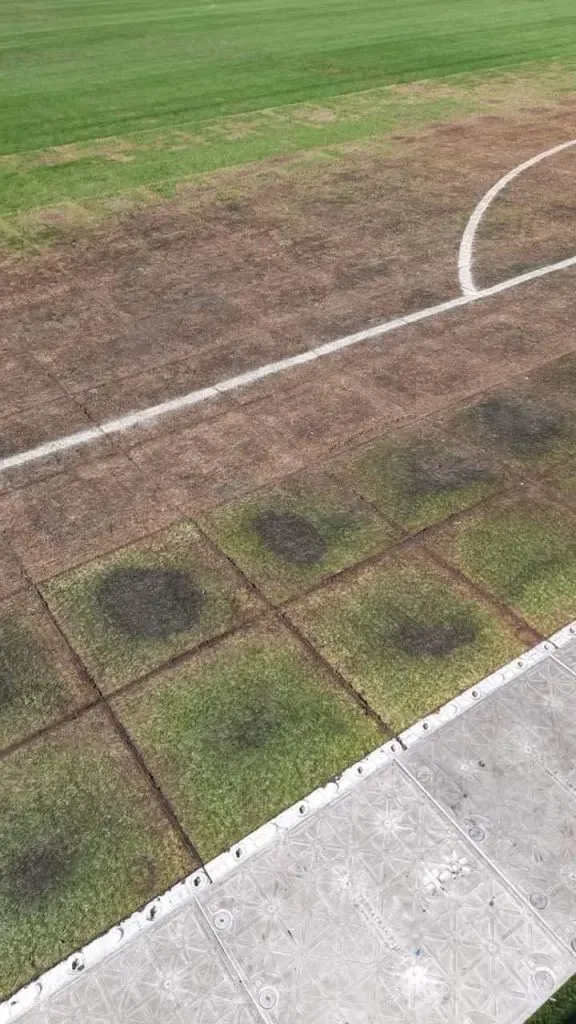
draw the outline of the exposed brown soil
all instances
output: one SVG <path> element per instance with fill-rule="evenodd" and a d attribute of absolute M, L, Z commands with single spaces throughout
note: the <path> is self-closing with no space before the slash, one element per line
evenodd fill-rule
<path fill-rule="evenodd" d="M 98 600 L 104 613 L 114 626 L 130 636 L 151 639 L 164 639 L 172 634 L 186 630 L 196 624 L 200 618 L 204 597 L 202 591 L 195 587 L 187 575 L 179 571 L 155 568 L 116 568 L 106 576 L 99 589 Z"/>
<path fill-rule="evenodd" d="M 422 657 L 439 657 L 447 655 L 458 649 L 471 643 L 475 640 L 477 633 L 474 623 L 468 619 L 463 618 L 449 623 L 433 624 L 427 624 L 408 620 L 400 626 L 395 633 L 393 639 L 394 645 L 407 654 Z"/>
<path fill-rule="evenodd" d="M 315 526 L 302 516 L 291 513 L 267 510 L 262 512 L 254 519 L 253 528 L 267 548 L 278 557 L 294 564 L 313 565 L 321 562 L 326 550 L 326 544 Z"/>

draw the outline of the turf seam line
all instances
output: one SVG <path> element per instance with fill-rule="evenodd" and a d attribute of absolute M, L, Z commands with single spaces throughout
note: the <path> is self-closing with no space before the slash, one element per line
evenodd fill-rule
<path fill-rule="evenodd" d="M 221 550 L 201 526 L 197 526 L 201 535 L 215 553 L 224 556 L 236 574 L 241 578 L 243 582 L 264 605 L 266 611 L 256 621 L 266 621 L 266 612 L 295 639 L 300 646 L 306 651 L 309 658 L 337 687 L 348 695 L 367 717 L 371 719 L 387 737 L 393 737 L 395 733 L 362 696 L 335 667 L 331 665 L 290 619 L 286 607 L 282 604 L 275 604 L 248 576 L 237 564 L 232 557 Z"/>
<path fill-rule="evenodd" d="M 377 339 L 396 330 L 493 297 L 530 282 L 560 271 L 576 266 L 576 255 L 558 262 L 541 267 L 477 291 L 470 295 L 462 295 L 419 311 L 396 318 L 318 346 L 305 352 L 273 362 L 205 387 L 75 433 L 58 438 L 0 460 L 0 473 L 29 464 L 74 448 L 86 445 L 108 436 L 123 433 L 133 428 L 159 419 L 171 413 L 177 413 L 232 391 L 240 390 L 258 381 L 368 341 Z"/>
<path fill-rule="evenodd" d="M 471 297 L 478 294 L 479 290 L 475 284 L 472 269 L 475 242 L 478 229 L 484 216 L 498 195 L 516 178 L 529 169 L 543 161 L 567 149 L 576 145 L 576 139 L 572 139 L 542 152 L 518 165 L 502 177 L 489 189 L 478 203 L 469 219 L 461 239 L 458 255 L 458 275 L 463 296 Z"/>
<path fill-rule="evenodd" d="M 51 609 L 39 587 L 34 587 L 46 612 L 66 647 L 70 651 L 79 676 L 90 686 L 96 698 L 95 706 L 103 711 L 117 736 L 151 790 L 158 808 L 168 821 L 188 854 L 195 863 L 200 866 L 202 861 L 190 838 L 182 826 L 170 801 L 157 782 L 128 731 L 116 714 L 108 700 L 78 654 L 71 645 L 58 619 Z"/>

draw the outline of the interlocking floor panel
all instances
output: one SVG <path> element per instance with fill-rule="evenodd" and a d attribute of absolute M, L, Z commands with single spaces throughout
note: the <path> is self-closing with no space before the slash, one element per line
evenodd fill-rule
<path fill-rule="evenodd" d="M 240 981 L 229 968 L 197 905 L 190 902 L 139 936 L 116 953 L 79 977 L 67 988 L 44 1003 L 38 1010 L 23 1017 L 22 1024 L 257 1024 L 259 1017 Z"/>
<path fill-rule="evenodd" d="M 405 755 L 404 764 L 484 855 L 501 871 L 566 944 L 576 943 L 576 864 L 575 860 L 576 804 L 572 793 L 576 777 L 576 677 L 554 658 L 547 658 L 445 727 Z"/>
<path fill-rule="evenodd" d="M 277 1024 L 374 1024 L 380 1020 L 429 1024 L 511 1024 L 523 1021 L 542 999 L 542 991 L 553 987 L 572 970 L 570 956 L 496 874 L 398 765 L 392 765 L 363 783 L 273 845 L 201 897 L 213 928 L 256 1000 L 267 1012 L 266 1019 Z"/>

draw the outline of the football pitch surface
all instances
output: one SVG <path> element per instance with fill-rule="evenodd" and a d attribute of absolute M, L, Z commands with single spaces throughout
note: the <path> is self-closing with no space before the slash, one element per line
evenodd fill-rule
<path fill-rule="evenodd" d="M 561 65 L 382 87 L 385 82 L 562 54 L 573 19 L 566 5 L 548 5 L 546 26 L 520 17 L 536 5 L 516 5 L 495 31 L 495 12 L 438 4 L 432 20 L 417 3 L 393 32 L 386 8 L 354 18 L 342 7 L 319 42 L 327 12 L 227 4 L 158 12 L 56 4 L 47 31 L 44 4 L 8 9 L 8 53 L 23 55 L 21 70 L 4 70 L 10 111 L 0 163 L 3 258 L 1 270 L 0 573 L 0 904 L 3 908 L 0 989 L 4 998 L 358 760 L 574 619 L 576 584 L 576 345 L 573 328 L 576 113 L 570 68 Z M 34 77 L 25 66 L 41 50 L 47 61 Z M 190 96 L 181 92 L 183 61 L 190 61 Z M 491 197 L 489 189 L 528 162 Z"/>

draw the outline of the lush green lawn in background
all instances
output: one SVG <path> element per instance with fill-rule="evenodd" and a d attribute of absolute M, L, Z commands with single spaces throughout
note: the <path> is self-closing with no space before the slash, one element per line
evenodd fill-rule
<path fill-rule="evenodd" d="M 223 115 L 371 88 L 384 82 L 432 77 L 471 69 L 517 65 L 526 61 L 573 55 L 576 43 L 576 9 L 573 0 L 445 0 L 328 0 L 162 0 L 5 0 L 0 9 L 0 152 L 7 153 L 124 133 L 142 128 L 211 119 Z"/>

